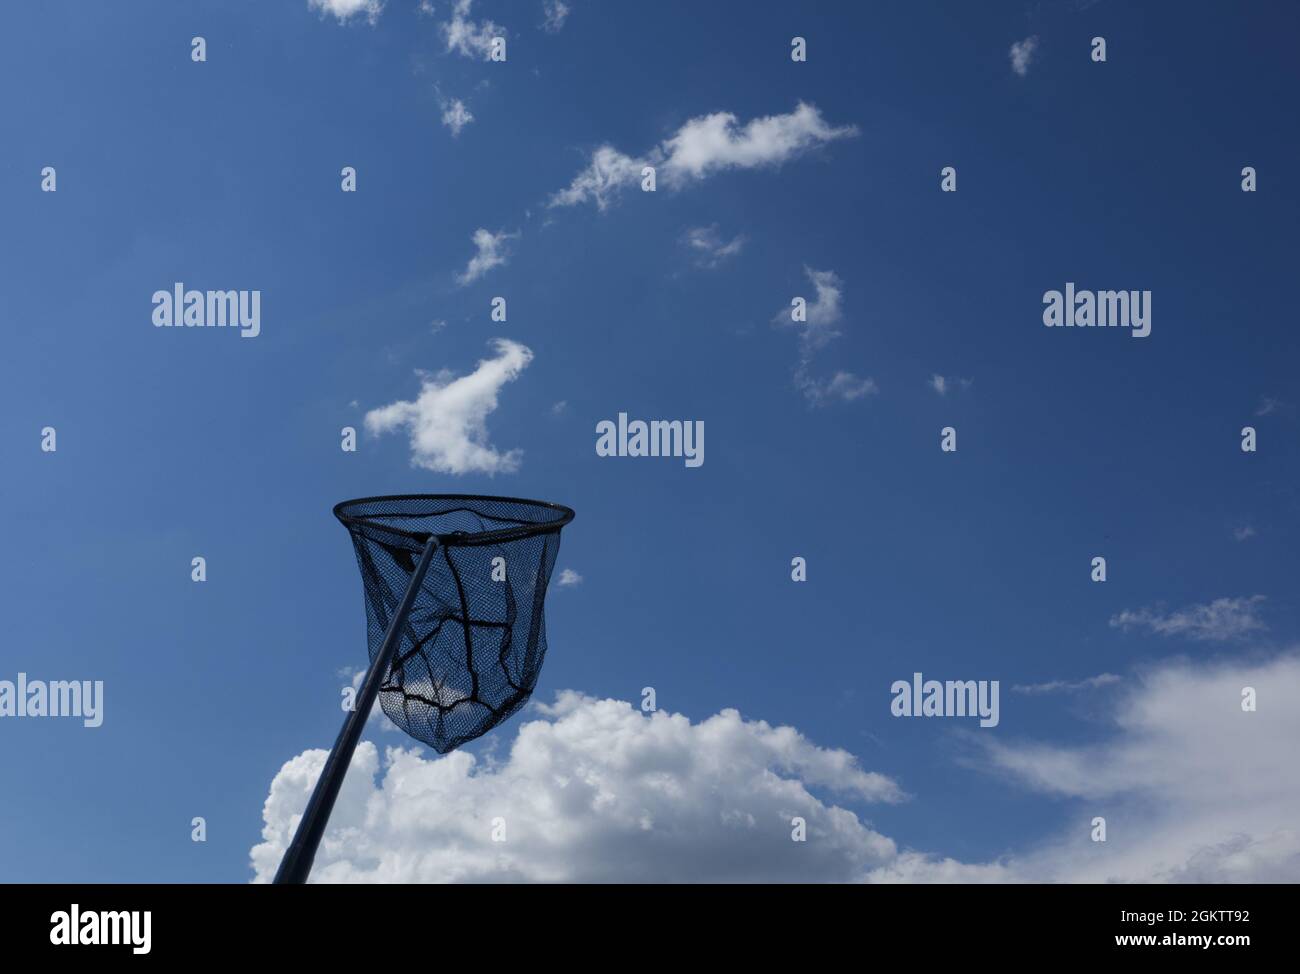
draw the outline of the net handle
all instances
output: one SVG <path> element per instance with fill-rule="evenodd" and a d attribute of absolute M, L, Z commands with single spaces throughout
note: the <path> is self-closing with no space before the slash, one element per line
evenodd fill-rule
<path fill-rule="evenodd" d="M 426 541 L 419 561 L 416 565 L 405 593 L 388 627 L 380 650 L 370 664 L 351 712 L 347 716 L 315 786 L 293 839 L 286 851 L 274 879 L 275 884 L 304 884 L 310 873 L 316 852 L 354 752 L 385 676 L 401 639 L 401 635 L 439 543 L 437 536 L 430 536 Z"/>

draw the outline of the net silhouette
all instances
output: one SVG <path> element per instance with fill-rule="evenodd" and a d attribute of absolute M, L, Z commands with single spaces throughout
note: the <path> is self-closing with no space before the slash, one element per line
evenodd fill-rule
<path fill-rule="evenodd" d="M 383 713 L 402 730 L 443 754 L 485 733 L 524 706 L 535 686 L 546 652 L 544 598 L 558 550 L 560 529 L 573 515 L 563 507 L 506 498 L 409 496 L 344 502 L 334 512 L 350 532 L 363 580 L 369 653 L 373 664 L 429 537 L 436 536 L 438 548 L 420 586 L 378 693 Z"/>
<path fill-rule="evenodd" d="M 333 512 L 350 533 L 363 580 L 370 661 L 354 703 L 326 760 L 274 879 L 275 884 L 306 883 L 353 754 L 375 700 L 398 728 L 443 754 L 489 731 L 523 706 L 534 689 L 546 652 L 543 602 L 558 551 L 560 531 L 575 515 L 570 508 L 538 501 L 471 495 L 401 495 L 344 501 Z"/>

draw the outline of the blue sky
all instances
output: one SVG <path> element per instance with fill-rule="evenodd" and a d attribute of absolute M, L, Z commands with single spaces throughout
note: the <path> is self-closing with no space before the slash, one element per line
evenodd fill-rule
<path fill-rule="evenodd" d="M 950 4 L 656 4 L 653 9 L 573 0 L 558 30 L 538 2 L 388 0 L 373 18 L 286 2 L 17 5 L 0 40 L 6 150 L 0 157 L 6 538 L 0 676 L 104 680 L 105 725 L 53 719 L 0 721 L 0 879 L 245 882 L 271 782 L 290 758 L 334 740 L 342 668 L 365 662 L 363 603 L 348 539 L 328 512 L 342 498 L 396 492 L 494 493 L 559 501 L 577 510 L 557 562 L 583 579 L 548 595 L 550 650 L 536 699 L 565 690 L 631 702 L 652 685 L 660 708 L 700 723 L 726 708 L 799 734 L 895 782 L 907 801 L 871 800 L 869 786 L 825 799 L 929 863 L 1057 863 L 1060 837 L 1117 808 L 1133 842 L 1190 806 L 1205 813 L 1160 869 L 1243 834 L 1276 861 L 1300 863 L 1282 820 L 1230 821 L 1201 794 L 1066 782 L 1069 770 L 1162 762 L 1160 714 L 1266 674 L 1277 686 L 1255 729 L 1217 734 L 1244 753 L 1294 727 L 1299 472 L 1294 291 L 1296 12 L 1286 5 L 1062 3 Z M 532 358 L 482 411 L 487 446 L 518 462 L 459 473 L 416 465 L 405 433 L 367 430 L 367 412 L 420 395 L 422 374 L 471 375 L 498 338 L 527 347 Z M 1001 680 L 1001 724 L 891 718 L 889 684 L 918 671 L 937 679 Z M 180 281 L 193 288 L 261 290 L 261 335 L 152 327 L 151 295 Z M 1042 294 L 1065 286 L 1152 291 L 1152 335 L 1042 327 Z M 595 425 L 618 416 L 704 421 L 706 462 L 597 457 Z M 606 145 L 627 160 L 660 162 L 657 192 L 611 189 L 607 205 L 555 202 Z M 800 386 L 800 331 L 775 321 L 796 294 L 815 298 L 809 271 L 832 272 L 837 303 L 801 373 L 827 392 L 815 403 Z M 672 147 L 715 112 L 734 115 L 723 150 L 700 178 L 672 171 Z M 520 715 L 469 751 L 502 761 L 522 722 L 586 714 Z M 502 263 L 465 282 L 478 229 L 500 237 Z M 767 147 L 750 120 L 798 116 L 792 149 Z M 505 63 L 485 61 L 471 40 L 490 21 L 509 41 Z M 1101 686 L 1017 694 L 1011 686 L 1080 681 L 1113 673 Z M 688 243 L 692 229 L 717 245 L 743 240 L 711 262 Z M 849 399 L 827 385 L 843 371 L 871 387 Z M 1201 766 L 1184 753 L 1187 777 L 1210 782 L 1231 763 Z M 458 99 L 474 117 L 456 133 L 441 118 Z M 1293 764 L 1282 768 L 1284 809 L 1300 794 Z M 356 454 L 339 450 L 342 426 L 361 431 Z M 957 167 L 958 192 L 939 192 L 942 167 Z M 208 842 L 190 842 L 191 817 L 207 818 Z M 358 192 L 340 192 L 341 167 L 356 167 Z M 942 427 L 958 429 L 957 453 L 939 451 Z M 808 559 L 808 582 L 790 581 L 791 557 Z M 1093 556 L 1107 557 L 1108 581 L 1089 581 Z M 208 582 L 189 580 L 194 555 L 208 559 Z M 1258 451 L 1240 451 L 1244 425 L 1258 429 Z M 1008 52 L 1033 37 L 1023 74 Z M 794 35 L 809 41 L 805 64 L 788 56 Z M 57 453 L 39 450 L 44 426 L 57 428 Z M 1257 169 L 1258 192 L 1241 192 L 1242 167 Z M 190 37 L 206 38 L 207 62 L 191 61 Z M 489 320 L 495 296 L 508 298 L 508 321 Z M 40 192 L 44 166 L 57 169 L 57 192 Z M 1088 58 L 1096 35 L 1107 38 L 1107 62 Z M 405 743 L 376 727 L 381 749 Z"/>

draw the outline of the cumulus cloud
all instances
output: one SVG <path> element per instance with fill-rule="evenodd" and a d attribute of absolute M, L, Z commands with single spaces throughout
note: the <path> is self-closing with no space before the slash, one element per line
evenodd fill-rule
<path fill-rule="evenodd" d="M 555 33 L 561 30 L 570 12 L 570 7 L 562 0 L 543 0 L 543 29 L 550 33 Z"/>
<path fill-rule="evenodd" d="M 655 166 L 658 179 L 671 188 L 679 188 L 725 170 L 775 167 L 815 147 L 858 134 L 856 126 L 831 126 L 816 107 L 801 101 L 791 113 L 754 118 L 741 127 L 734 113 L 718 112 L 688 120 L 676 133 L 641 156 L 628 155 L 606 144 L 594 152 L 588 166 L 575 177 L 569 187 L 552 195 L 548 205 L 555 207 L 592 201 L 603 211 L 618 193 L 640 181 L 643 166 Z"/>
<path fill-rule="evenodd" d="M 459 474 L 477 472 L 490 474 L 515 472 L 523 455 L 519 449 L 500 452 L 487 441 L 486 417 L 497 408 L 499 391 L 506 383 L 516 379 L 532 360 L 533 352 L 523 345 L 506 339 L 496 339 L 491 343 L 496 357 L 480 361 L 473 373 L 458 377 L 445 370 L 436 375 L 421 374 L 421 392 L 414 401 L 398 401 L 366 413 L 365 426 L 370 433 L 378 435 L 405 428 L 409 433 L 412 465 L 440 473 Z"/>
<path fill-rule="evenodd" d="M 340 23 L 350 20 L 353 16 L 364 15 L 372 26 L 377 20 L 384 6 L 384 0 L 308 0 L 308 9 L 319 10 L 322 15 L 331 14 L 335 16 Z"/>
<path fill-rule="evenodd" d="M 476 252 L 463 272 L 457 276 L 458 283 L 464 286 L 478 279 L 493 268 L 505 264 L 510 256 L 508 244 L 522 235 L 518 232 L 514 233 L 499 232 L 495 234 L 484 228 L 478 228 L 472 236 L 472 240 L 476 247 Z"/>
<path fill-rule="evenodd" d="M 1012 44 L 1009 54 L 1012 69 L 1017 75 L 1022 77 L 1026 76 L 1038 46 L 1039 41 L 1038 37 L 1034 35 Z"/>
<path fill-rule="evenodd" d="M 805 267 L 805 273 L 814 287 L 815 297 L 806 303 L 804 321 L 793 321 L 792 308 L 781 309 L 774 317 L 774 323 L 783 327 L 797 327 L 800 337 L 799 360 L 795 370 L 795 384 L 812 405 L 822 405 L 833 399 L 852 401 L 879 391 L 875 381 L 841 369 L 828 379 L 812 375 L 812 365 L 816 353 L 842 334 L 837 327 L 843 316 L 842 307 L 843 284 L 832 270 L 823 271 Z"/>
<path fill-rule="evenodd" d="M 1122 680 L 1118 675 L 1110 673 L 1105 673 L 1075 681 L 1055 680 L 1038 684 L 1016 685 L 1011 686 L 1012 691 L 1025 694 L 1045 694 L 1059 692 L 1073 692 L 1094 689 L 1115 684 Z"/>
<path fill-rule="evenodd" d="M 559 587 L 568 587 L 578 585 L 583 581 L 583 577 L 576 571 L 569 568 L 564 568 L 560 573 L 557 583 Z"/>
<path fill-rule="evenodd" d="M 1300 654 L 1293 652 L 1267 660 L 1206 663 L 1170 660 L 1137 674 L 1114 699 L 1103 739 L 1080 745 L 1061 745 L 975 733 L 973 767 L 1065 803 L 1060 833 L 989 862 L 967 862 L 899 846 L 842 804 L 906 801 L 895 780 L 863 769 L 849 752 L 818 747 L 796 729 L 743 718 L 730 708 L 697 723 L 663 711 L 645 716 L 629 703 L 562 691 L 553 706 L 533 705 L 537 718 L 520 723 L 506 760 L 481 761 L 463 751 L 430 760 L 414 749 L 360 744 L 317 857 L 312 879 L 318 882 L 512 881 L 661 882 L 793 881 L 944 882 L 1300 882 L 1300 776 L 1290 753 L 1300 728 Z M 263 810 L 263 841 L 250 851 L 257 881 L 271 879 L 327 754 L 313 749 L 287 761 L 273 780 Z M 1089 840 L 1094 816 L 1108 819 L 1107 843 Z M 790 842 L 791 818 L 807 821 L 808 842 Z M 1258 711 L 1242 711 L 1242 687 L 1257 690 Z M 493 818 L 505 820 L 507 842 L 492 843 Z M 943 801 L 942 793 L 914 797 L 914 801 Z"/>
<path fill-rule="evenodd" d="M 1199 641 L 1223 641 L 1236 639 L 1267 628 L 1258 615 L 1259 606 L 1266 600 L 1264 595 L 1255 595 L 1250 597 L 1218 598 L 1207 604 L 1194 604 L 1173 612 L 1165 612 L 1158 607 L 1124 611 L 1109 619 L 1110 626 L 1126 630 L 1132 628 L 1145 628 L 1157 634 L 1168 636 L 1183 636 Z"/>
<path fill-rule="evenodd" d="M 727 259 L 740 253 L 747 239 L 742 235 L 738 235 L 730 240 L 724 240 L 719 233 L 718 226 L 715 224 L 707 227 L 688 228 L 682 239 L 683 244 L 694 254 L 697 266 L 708 268 L 715 267 Z"/>
<path fill-rule="evenodd" d="M 455 52 L 467 57 L 486 60 L 490 58 L 493 38 L 506 36 L 506 30 L 490 20 L 474 21 L 470 19 L 473 0 L 453 0 L 450 19 L 441 25 L 447 52 Z"/>
<path fill-rule="evenodd" d="M 891 778 L 863 770 L 847 751 L 818 747 L 794 729 L 744 719 L 730 708 L 697 723 L 662 710 L 646 716 L 628 702 L 596 699 L 566 690 L 552 706 L 535 707 L 541 718 L 520 724 L 506 761 L 483 763 L 464 750 L 430 760 L 414 749 L 388 748 L 381 764 L 377 747 L 365 740 L 358 748 L 317 858 L 312 879 L 318 882 L 588 881 L 850 881 L 897 857 L 896 845 L 829 798 L 833 795 L 864 802 L 897 802 L 905 797 Z M 313 749 L 292 759 L 276 774 L 263 810 L 263 841 L 250 852 L 257 881 L 269 881 L 294 830 L 327 752 Z M 806 821 L 808 842 L 791 842 L 792 817 Z M 492 842 L 493 819 L 504 819 L 507 842 Z"/>
<path fill-rule="evenodd" d="M 458 136 L 463 128 L 474 121 L 474 116 L 463 101 L 458 98 L 453 99 L 443 99 L 441 103 L 442 113 L 441 120 L 443 125 L 451 129 L 453 137 Z"/>

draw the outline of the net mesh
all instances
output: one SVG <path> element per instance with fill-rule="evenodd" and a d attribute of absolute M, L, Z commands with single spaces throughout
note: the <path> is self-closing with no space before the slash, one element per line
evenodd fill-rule
<path fill-rule="evenodd" d="M 397 727 L 443 754 L 487 732 L 523 706 L 534 689 L 546 651 L 543 601 L 558 551 L 561 528 L 574 516 L 570 509 L 534 501 L 490 497 L 422 495 L 363 499 L 340 504 L 334 511 L 351 534 L 363 579 L 370 659 L 374 662 L 429 536 L 440 540 L 378 694 L 383 712 Z"/>

